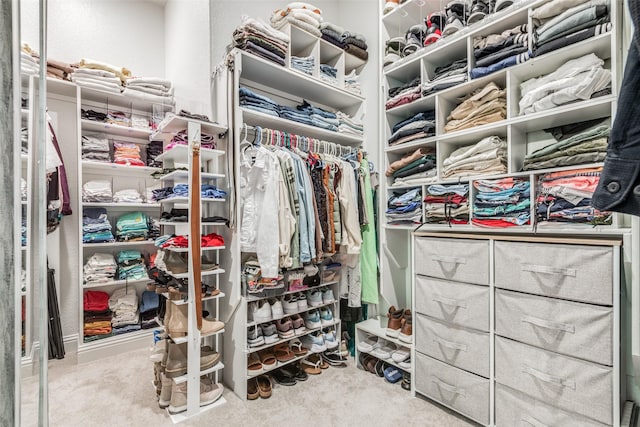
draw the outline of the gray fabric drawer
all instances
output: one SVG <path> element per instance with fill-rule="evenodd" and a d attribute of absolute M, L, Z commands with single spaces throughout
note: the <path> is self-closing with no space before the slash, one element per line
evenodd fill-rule
<path fill-rule="evenodd" d="M 415 237 L 415 268 L 417 274 L 461 282 L 489 285 L 489 241 L 485 240 Z"/>
<path fill-rule="evenodd" d="M 550 405 L 532 398 L 517 391 L 496 383 L 495 398 L 495 423 L 496 427 L 530 427 L 563 426 L 598 427 L 605 427 L 605 425 L 598 422 L 573 413 L 566 412 Z"/>
<path fill-rule="evenodd" d="M 613 368 L 572 358 L 547 351 L 501 337 L 495 336 L 495 374 L 496 382 L 515 389 L 542 401 L 550 403 L 562 409 L 580 414 L 606 424 L 612 424 Z"/>
<path fill-rule="evenodd" d="M 414 323 L 415 342 L 416 350 L 446 363 L 488 378 L 489 374 L 489 334 L 461 327 L 431 319 L 421 314 L 417 314 Z"/>
<path fill-rule="evenodd" d="M 416 279 L 415 292 L 415 306 L 416 312 L 428 315 L 436 319 L 467 327 L 485 331 L 489 331 L 489 287 L 473 285 L 436 279 L 417 275 Z"/>
<path fill-rule="evenodd" d="M 525 294 L 503 290 L 495 290 L 496 333 L 503 336 L 549 350 L 607 365 L 612 365 L 612 342 L 613 312 L 612 308 Z"/>
<path fill-rule="evenodd" d="M 612 294 L 613 248 L 609 247 L 574 245 L 529 243 L 499 241 L 495 243 L 495 282 L 497 287 L 521 291 L 536 294 L 605 305 L 612 305 Z"/>
<path fill-rule="evenodd" d="M 489 424 L 489 380 L 456 368 L 416 352 L 415 377 L 415 387 L 418 392 L 454 409 L 484 425 Z"/>

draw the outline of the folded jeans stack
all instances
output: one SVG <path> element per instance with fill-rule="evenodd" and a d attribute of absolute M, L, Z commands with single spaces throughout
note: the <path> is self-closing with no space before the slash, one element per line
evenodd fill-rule
<path fill-rule="evenodd" d="M 573 1 L 559 0 L 553 0 L 531 11 L 531 15 L 536 26 L 534 30 L 534 55 L 538 56 L 610 31 L 612 27 L 610 20 L 610 0 L 577 0 Z"/>
<path fill-rule="evenodd" d="M 536 209 L 537 225 L 542 225 L 553 222 L 572 223 L 587 223 L 593 225 L 612 225 L 612 213 L 601 211 L 591 206 L 591 199 L 600 179 L 602 167 L 595 168 L 571 170 L 544 174 L 538 178 L 538 194 L 536 202 Z"/>
<path fill-rule="evenodd" d="M 83 280 L 84 284 L 97 284 L 110 282 L 115 278 L 117 270 L 117 265 L 113 255 L 106 253 L 94 253 L 87 261 L 83 268 Z"/>
<path fill-rule="evenodd" d="M 424 111 L 417 114 L 396 124 L 392 129 L 392 135 L 388 141 L 389 146 L 393 146 L 398 145 L 419 139 L 427 138 L 435 135 L 435 111 Z"/>
<path fill-rule="evenodd" d="M 114 152 L 114 163 L 122 165 L 131 166 L 146 166 L 145 162 L 142 160 L 140 147 L 139 144 L 115 141 L 113 142 Z"/>
<path fill-rule="evenodd" d="M 119 241 L 140 241 L 148 239 L 148 218 L 143 212 L 130 212 L 119 216 L 116 222 L 116 239 Z"/>
<path fill-rule="evenodd" d="M 239 90 L 240 99 L 239 104 L 241 107 L 249 109 L 273 116 L 279 117 L 279 104 L 273 100 L 265 96 L 256 93 L 249 89 L 244 87 L 240 87 Z"/>
<path fill-rule="evenodd" d="M 165 79 L 152 77 L 137 77 L 133 78 L 128 78 L 125 82 L 125 87 L 123 93 L 126 95 L 164 105 L 174 105 L 174 89 L 171 81 Z"/>
<path fill-rule="evenodd" d="M 82 159 L 85 160 L 95 161 L 108 163 L 111 162 L 109 141 L 105 135 L 99 134 L 92 135 L 82 135 Z"/>
<path fill-rule="evenodd" d="M 535 151 L 529 155 L 525 156 L 523 170 L 534 170 L 602 162 L 606 156 L 609 135 L 611 130 L 609 126 L 603 123 L 603 118 L 589 121 L 562 126 L 545 130 L 553 135 L 557 142 Z"/>
<path fill-rule="evenodd" d="M 398 106 L 410 103 L 421 97 L 421 91 L 420 78 L 419 76 L 402 86 L 392 88 L 388 90 L 389 99 L 385 102 L 385 107 L 387 110 Z"/>
<path fill-rule="evenodd" d="M 338 86 L 337 73 L 338 69 L 327 64 L 320 64 L 320 79 L 325 82 L 334 86 Z"/>
<path fill-rule="evenodd" d="M 421 194 L 420 188 L 407 190 L 406 192 L 394 192 L 388 200 L 387 203 L 387 209 L 385 213 L 387 224 L 393 225 L 408 224 L 418 224 L 422 223 Z"/>
<path fill-rule="evenodd" d="M 529 181 L 516 178 L 505 178 L 497 180 L 478 180 L 473 183 L 477 191 L 474 202 L 472 223 L 479 226 L 504 228 L 508 227 L 525 225 L 530 223 L 530 210 L 531 206 Z"/>
<path fill-rule="evenodd" d="M 344 78 L 344 82 L 345 90 L 361 95 L 362 94 L 360 81 L 359 76 L 354 68 L 350 73 L 346 74 Z"/>
<path fill-rule="evenodd" d="M 528 80 L 520 84 L 521 96 L 519 103 L 520 115 L 529 114 L 541 111 L 546 111 L 555 107 L 611 93 L 611 71 L 603 67 L 604 61 L 592 53 L 569 61 L 559 67 L 553 72 L 544 76 Z"/>
<path fill-rule="evenodd" d="M 320 127 L 332 131 L 338 131 L 338 127 L 340 123 L 337 117 L 336 113 L 328 111 L 312 105 L 303 100 L 303 104 L 296 106 L 297 112 L 301 112 L 308 115 L 310 117 L 312 126 Z M 282 108 L 286 108 L 281 106 L 281 114 L 282 112 Z"/>
<path fill-rule="evenodd" d="M 282 32 L 276 30 L 252 18 L 244 16 L 243 15 L 241 25 L 234 30 L 233 37 L 235 47 L 251 53 L 269 61 L 285 66 L 285 59 L 290 40 L 288 35 Z"/>
<path fill-rule="evenodd" d="M 121 251 L 117 254 L 117 274 L 118 280 L 140 280 L 148 278 L 144 257 L 142 255 L 138 250 L 127 250 Z"/>
<path fill-rule="evenodd" d="M 138 309 L 138 298 L 134 287 L 128 287 L 115 290 L 109 299 L 109 308 L 113 313 L 112 322 L 113 334 L 116 335 L 136 331 L 141 329 Z"/>
<path fill-rule="evenodd" d="M 498 87 L 495 82 L 490 82 L 485 87 L 477 89 L 466 97 L 461 104 L 452 111 L 447 118 L 447 122 L 444 128 L 445 132 L 451 132 L 496 122 L 506 119 L 506 91 Z"/>
<path fill-rule="evenodd" d="M 507 143 L 498 136 L 491 136 L 483 139 L 474 145 L 461 147 L 457 149 L 448 157 L 443 162 L 442 177 L 448 179 L 465 177 L 469 176 L 492 175 L 502 174 L 507 172 Z"/>
<path fill-rule="evenodd" d="M 109 309 L 109 294 L 102 291 L 89 291 L 84 291 L 83 300 L 84 317 L 83 330 L 83 341 L 88 342 L 107 337 L 112 336 L 112 327 L 111 323 L 112 317 L 112 313 Z"/>
<path fill-rule="evenodd" d="M 156 320 L 160 302 L 160 296 L 155 292 L 146 290 L 142 292 L 140 300 L 139 310 L 141 329 L 149 329 L 159 326 Z"/>
<path fill-rule="evenodd" d="M 288 24 L 298 27 L 312 34 L 317 37 L 321 37 L 320 25 L 323 21 L 322 15 L 322 11 L 318 8 L 310 4 L 301 2 L 293 2 L 284 7 L 273 12 L 270 18 L 271 26 L 277 29 L 282 29 Z"/>
<path fill-rule="evenodd" d="M 115 239 L 112 233 L 112 228 L 107 216 L 107 212 L 105 208 L 83 208 L 83 223 L 82 228 L 83 236 L 83 243 L 93 243 L 114 242 Z"/>
<path fill-rule="evenodd" d="M 464 83 L 467 79 L 467 72 L 468 68 L 466 59 L 460 59 L 446 65 L 438 67 L 434 70 L 434 77 L 427 82 L 423 83 L 421 88 L 423 96 L 427 96 L 445 89 Z"/>
<path fill-rule="evenodd" d="M 469 203 L 468 199 L 469 191 L 469 184 L 457 184 L 453 185 L 431 185 L 427 187 L 427 192 L 424 199 L 425 215 L 425 223 L 434 224 L 468 224 L 469 220 Z"/>
<path fill-rule="evenodd" d="M 291 58 L 291 68 L 299 71 L 308 75 L 312 75 L 315 67 L 315 57 L 312 55 L 305 57 L 300 57 L 292 55 Z"/>
<path fill-rule="evenodd" d="M 474 45 L 483 46 L 474 48 L 475 67 L 471 69 L 470 74 L 472 79 L 480 78 L 505 68 L 525 62 L 530 59 L 532 55 L 528 48 L 529 39 L 528 34 L 520 32 L 525 26 L 521 25 L 505 31 L 500 34 L 494 34 L 482 37 L 476 37 L 481 40 L 474 41 Z"/>

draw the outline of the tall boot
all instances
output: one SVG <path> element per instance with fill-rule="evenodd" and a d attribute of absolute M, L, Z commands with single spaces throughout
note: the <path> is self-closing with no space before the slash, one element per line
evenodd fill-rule
<path fill-rule="evenodd" d="M 172 306 L 170 307 L 171 315 L 169 321 L 165 324 L 165 328 L 171 337 L 173 338 L 186 336 L 188 329 L 188 308 L 187 304 L 177 305 L 169 301 L 167 303 Z"/>
<path fill-rule="evenodd" d="M 187 343 L 177 344 L 171 342 L 167 342 L 169 348 L 165 371 L 166 378 L 174 378 L 187 374 Z"/>

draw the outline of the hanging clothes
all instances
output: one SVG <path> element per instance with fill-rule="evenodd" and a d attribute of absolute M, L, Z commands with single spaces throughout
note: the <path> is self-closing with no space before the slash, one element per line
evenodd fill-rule
<path fill-rule="evenodd" d="M 363 243 L 360 260 L 362 287 L 362 295 L 361 299 L 363 303 L 378 304 L 379 300 L 378 293 L 377 260 L 376 240 L 375 225 L 372 221 L 374 217 L 373 198 L 368 160 L 363 156 L 360 162 L 360 172 L 363 178 L 364 185 L 363 196 L 366 216 L 370 221 L 361 227 Z"/>

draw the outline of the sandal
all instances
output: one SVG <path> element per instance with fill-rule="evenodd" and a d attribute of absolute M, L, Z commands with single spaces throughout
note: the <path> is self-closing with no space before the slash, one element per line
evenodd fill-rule
<path fill-rule="evenodd" d="M 324 370 L 329 368 L 329 364 L 322 359 L 319 354 L 311 354 L 308 359 L 313 363 L 317 362 L 319 363 L 319 367 Z"/>
<path fill-rule="evenodd" d="M 250 353 L 248 356 L 248 364 L 247 362 L 249 376 L 250 375 L 254 375 L 263 371 L 263 366 L 261 361 L 257 353 Z"/>
<path fill-rule="evenodd" d="M 305 372 L 310 375 L 317 375 L 321 373 L 320 362 L 321 361 L 313 362 L 308 359 L 310 358 L 308 358 L 300 360 L 300 364 L 301 366 L 304 371 Z"/>
<path fill-rule="evenodd" d="M 255 400 L 259 397 L 260 393 L 259 394 L 258 380 L 255 378 L 250 378 L 247 384 L 247 399 L 250 400 Z"/>
<path fill-rule="evenodd" d="M 265 371 L 269 370 L 277 365 L 277 360 L 274 354 L 272 349 L 266 349 L 258 353 L 261 362 Z"/>
<path fill-rule="evenodd" d="M 274 349 L 275 358 L 280 362 L 287 362 L 291 360 L 296 357 L 289 347 L 288 343 L 281 343 L 276 345 Z"/>
<path fill-rule="evenodd" d="M 302 343 L 299 339 L 295 339 L 289 342 L 290 351 L 291 350 L 294 354 L 296 356 L 300 356 L 304 355 L 308 353 L 308 349 L 302 345 Z"/>
<path fill-rule="evenodd" d="M 272 384 L 270 379 L 268 375 L 260 375 L 257 380 L 259 395 L 262 398 L 269 398 L 272 393 Z"/>

